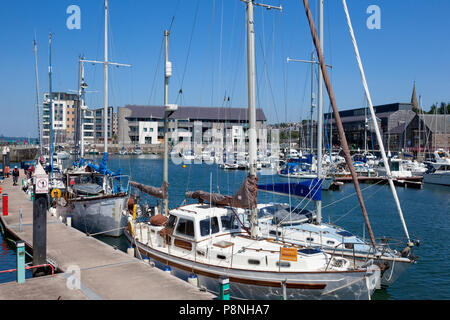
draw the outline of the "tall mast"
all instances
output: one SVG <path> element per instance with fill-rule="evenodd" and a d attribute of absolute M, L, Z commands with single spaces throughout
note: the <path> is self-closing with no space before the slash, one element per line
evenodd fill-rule
<path fill-rule="evenodd" d="M 108 151 L 108 0 L 105 0 L 105 19 L 104 42 L 104 153 L 106 154 Z M 112 113 L 111 116 L 112 118 Z"/>
<path fill-rule="evenodd" d="M 164 116 L 164 173 L 163 177 L 164 183 L 168 183 L 168 125 L 168 121 L 169 113 L 165 109 Z M 164 30 L 165 50 L 165 62 L 164 85 L 164 106 L 168 106 L 168 86 L 170 74 L 168 72 L 168 38 L 170 34 L 168 30 Z M 164 199 L 164 215 L 168 216 L 168 197 Z"/>
<path fill-rule="evenodd" d="M 418 139 L 418 149 L 417 158 L 420 158 L 421 150 L 421 117 L 422 104 L 421 95 L 419 95 L 419 102 L 418 119 L 419 136 Z"/>
<path fill-rule="evenodd" d="M 322 143 L 323 121 L 323 77 L 322 72 L 318 72 L 318 107 L 317 138 L 317 177 L 320 181 L 322 178 Z M 323 0 L 318 0 L 319 4 L 319 42 L 323 53 Z M 322 219 L 322 204 L 320 200 L 316 202 L 317 212 L 316 223 L 321 225 Z"/>
<path fill-rule="evenodd" d="M 314 73 L 315 65 L 314 50 L 311 55 L 311 62 L 312 60 L 311 69 L 311 101 L 310 120 L 310 153 L 312 156 L 313 152 L 313 113 L 315 105 L 314 100 L 315 100 L 314 89 Z M 311 166 L 310 169 L 311 171 Z"/>
<path fill-rule="evenodd" d="M 76 130 L 75 131 L 75 161 L 77 161 L 82 157 L 80 149 L 81 149 L 80 138 L 80 132 L 82 127 L 81 122 L 81 101 L 80 103 L 81 97 L 81 64 L 82 64 L 81 60 L 82 60 L 81 56 L 79 57 L 78 66 L 78 84 L 77 97 L 75 125 Z"/>
<path fill-rule="evenodd" d="M 104 152 L 107 153 L 108 149 L 108 89 L 108 67 L 111 65 L 118 66 L 131 67 L 131 65 L 111 62 L 108 61 L 108 6 L 108 2 L 109 1 L 105 0 L 105 5 L 104 7 L 105 11 L 105 15 L 104 46 L 104 61 L 89 60 L 83 59 L 79 60 L 83 63 L 86 62 L 96 64 L 103 64 L 104 66 L 104 126 Z"/>
<path fill-rule="evenodd" d="M 397 208 L 404 230 L 405 234 L 407 238 L 407 243 L 409 247 L 413 245 L 410 239 L 400 204 L 393 181 L 389 165 L 382 140 L 372 102 L 365 75 L 358 49 L 352 26 L 350 18 L 345 0 L 342 0 L 347 19 L 348 26 L 354 47 L 355 53 L 361 76 L 371 116 L 373 122 L 378 144 L 379 144 L 380 149 L 384 165 L 386 169 L 387 176 L 389 183 Z"/>
<path fill-rule="evenodd" d="M 36 105 L 37 111 L 38 127 L 38 131 L 39 145 L 40 155 L 42 155 L 42 137 L 41 118 L 40 114 L 39 93 L 39 82 L 38 75 L 37 54 L 37 47 L 36 40 L 34 40 L 34 45 L 35 65 L 36 86 Z"/>
<path fill-rule="evenodd" d="M 50 32 L 49 35 L 49 91 L 50 121 L 50 149 L 49 147 L 50 155 L 50 168 L 51 172 L 50 174 L 50 178 L 53 178 L 53 120 L 54 116 L 52 98 L 52 74 L 51 53 L 51 41 L 52 37 Z"/>
<path fill-rule="evenodd" d="M 303 0 L 304 5 L 311 33 L 318 57 L 320 67 L 328 93 L 335 118 L 338 132 L 345 159 L 351 173 L 356 192 L 371 241 L 373 247 L 376 247 L 376 242 L 371 227 L 360 189 L 358 178 L 355 171 L 348 146 L 339 112 L 338 111 L 335 97 L 332 88 L 328 72 L 325 63 L 317 34 L 309 5 L 307 0 Z"/>
<path fill-rule="evenodd" d="M 248 147 L 249 157 L 249 176 L 257 177 L 257 147 L 256 124 L 256 115 L 255 72 L 255 61 L 254 20 L 254 5 L 262 6 L 268 9 L 276 9 L 281 10 L 281 7 L 276 7 L 268 5 L 254 3 L 254 0 L 240 0 L 246 3 L 247 46 L 248 88 L 248 135 L 249 143 Z M 252 238 L 256 237 L 257 215 L 257 208 L 251 208 L 250 222 L 251 226 L 251 236 Z"/>

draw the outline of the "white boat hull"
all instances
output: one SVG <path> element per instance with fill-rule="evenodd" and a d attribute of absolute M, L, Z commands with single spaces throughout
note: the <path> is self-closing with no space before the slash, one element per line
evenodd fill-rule
<path fill-rule="evenodd" d="M 441 185 L 450 186 L 450 172 L 439 172 L 441 173 L 437 173 L 425 174 L 423 179 L 424 183 Z"/>
<path fill-rule="evenodd" d="M 129 241 L 137 246 L 140 252 L 152 259 L 159 268 L 169 265 L 173 269 L 172 273 L 179 278 L 187 279 L 190 273 L 197 273 L 199 286 L 217 295 L 219 288 L 219 277 L 225 275 L 229 277 L 230 283 L 230 297 L 234 299 L 246 299 L 257 300 L 280 299 L 283 295 L 282 282 L 286 283 L 286 299 L 293 299 L 297 300 L 306 299 L 310 300 L 319 299 L 331 299 L 368 300 L 377 286 L 380 278 L 380 269 L 376 266 L 371 266 L 367 271 L 361 271 L 285 272 L 274 272 L 223 267 L 194 261 L 166 253 L 139 242 L 134 242 L 127 229 L 124 233 Z"/>
<path fill-rule="evenodd" d="M 127 225 L 128 219 L 122 212 L 126 207 L 128 197 L 125 195 L 120 196 L 94 197 L 70 200 L 67 206 L 62 210 L 60 215 L 64 217 L 70 216 L 72 227 L 88 234 L 100 234 L 108 236 L 118 237 L 123 234 L 123 230 Z"/>

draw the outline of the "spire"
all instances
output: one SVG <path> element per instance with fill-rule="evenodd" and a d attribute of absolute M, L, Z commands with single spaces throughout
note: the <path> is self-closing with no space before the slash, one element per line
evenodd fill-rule
<path fill-rule="evenodd" d="M 415 82 L 414 80 L 413 91 L 411 101 L 412 106 L 412 110 L 416 112 L 418 111 L 418 103 L 416 93 L 416 89 Z"/>

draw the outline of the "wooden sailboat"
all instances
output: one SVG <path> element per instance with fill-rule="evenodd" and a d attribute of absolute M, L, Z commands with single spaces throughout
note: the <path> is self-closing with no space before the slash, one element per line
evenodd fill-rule
<path fill-rule="evenodd" d="M 257 222 L 257 173 L 255 111 L 254 23 L 253 14 L 253 6 L 257 5 L 272 9 L 282 9 L 277 7 L 255 3 L 251 0 L 246 1 L 247 16 L 248 84 L 249 114 L 249 174 L 234 197 L 200 191 L 186 192 L 186 198 L 198 199 L 199 203 L 185 205 L 169 211 L 169 217 L 155 216 L 148 222 L 131 223 L 125 234 L 131 243 L 136 245 L 138 252 L 147 256 L 154 261 L 156 265 L 167 270 L 171 267 L 176 276 L 186 278 L 193 273 L 198 277 L 198 285 L 212 292 L 218 293 L 220 277 L 228 277 L 230 282 L 230 297 L 238 299 L 278 299 L 282 297 L 289 299 L 369 299 L 378 284 L 380 273 L 379 267 L 369 263 L 365 266 L 356 266 L 348 259 L 328 254 L 319 249 L 262 237 Z M 244 219 L 249 219 L 249 229 L 242 223 Z"/>

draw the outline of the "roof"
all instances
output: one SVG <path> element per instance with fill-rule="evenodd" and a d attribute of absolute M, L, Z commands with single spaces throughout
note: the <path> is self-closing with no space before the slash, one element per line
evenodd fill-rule
<path fill-rule="evenodd" d="M 425 125 L 427 126 L 430 131 L 437 133 L 450 133 L 450 115 L 446 115 L 438 114 L 440 115 L 426 114 L 421 114 L 420 117 Z"/>
<path fill-rule="evenodd" d="M 233 120 L 248 121 L 248 108 L 209 107 L 179 106 L 177 111 L 172 114 L 170 118 L 174 119 L 205 120 L 214 120 L 218 121 L 225 120 Z M 132 114 L 126 118 L 141 118 L 164 119 L 164 106 L 155 106 L 133 105 L 127 105 L 124 107 L 130 109 Z M 256 110 L 256 121 L 267 121 L 266 117 L 262 109 L 258 108 Z"/>

